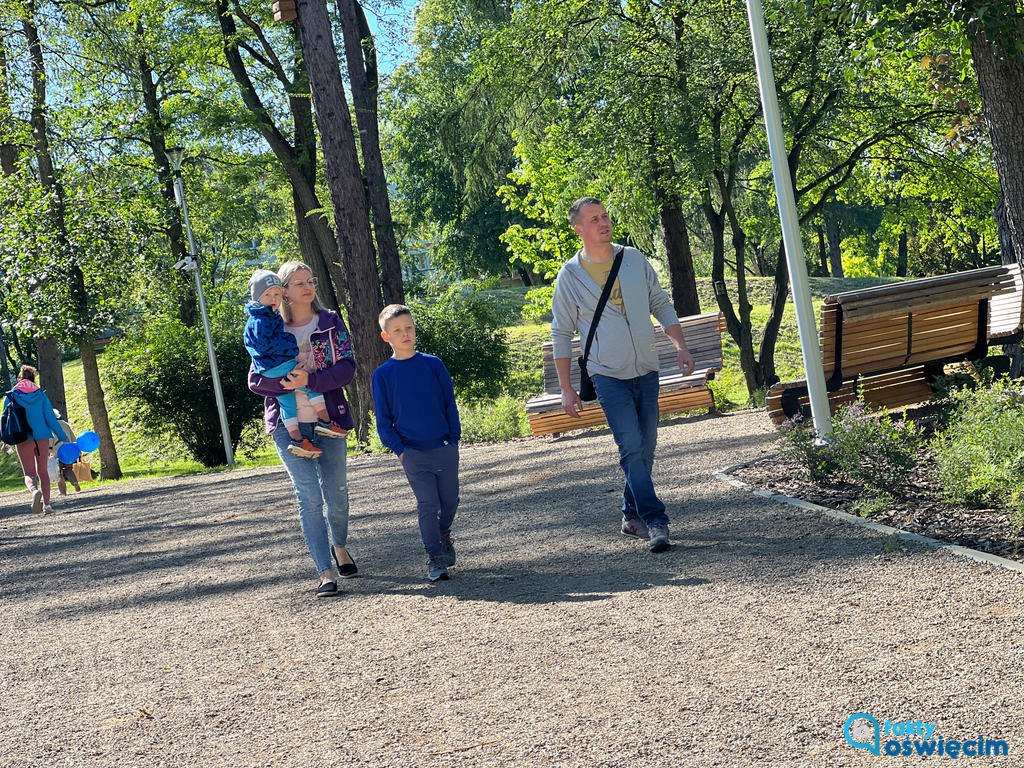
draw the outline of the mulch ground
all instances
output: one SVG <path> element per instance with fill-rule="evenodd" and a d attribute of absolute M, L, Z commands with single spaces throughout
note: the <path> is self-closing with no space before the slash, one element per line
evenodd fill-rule
<path fill-rule="evenodd" d="M 893 498 L 886 500 L 884 508 L 870 515 L 870 519 L 898 529 L 1019 561 L 1024 562 L 1024 543 L 1019 526 L 1005 510 L 990 508 L 972 508 L 950 503 L 943 496 L 941 485 L 935 481 L 934 466 L 925 458 L 913 473 L 909 483 Z M 761 459 L 733 473 L 737 478 L 753 486 L 853 514 L 858 514 L 857 503 L 878 496 L 863 486 L 842 481 L 816 482 L 809 479 L 804 469 L 796 462 L 780 456 L 774 456 Z"/>

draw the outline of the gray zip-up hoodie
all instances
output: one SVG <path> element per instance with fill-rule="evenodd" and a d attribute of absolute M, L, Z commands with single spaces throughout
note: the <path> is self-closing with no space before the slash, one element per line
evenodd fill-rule
<path fill-rule="evenodd" d="M 609 300 L 601 316 L 588 361 L 588 372 L 620 379 L 631 379 L 659 369 L 659 360 L 654 348 L 655 339 L 651 314 L 666 328 L 679 322 L 669 296 L 661 287 L 654 269 L 639 250 L 626 246 L 618 277 L 625 309 L 625 315 Z M 552 308 L 553 316 L 551 329 L 554 358 L 572 358 L 572 339 L 578 328 L 581 341 L 581 353 L 586 340 L 603 286 L 596 283 L 579 261 L 581 252 L 577 252 L 560 270 L 556 279 Z M 620 246 L 612 244 L 616 252 Z"/>

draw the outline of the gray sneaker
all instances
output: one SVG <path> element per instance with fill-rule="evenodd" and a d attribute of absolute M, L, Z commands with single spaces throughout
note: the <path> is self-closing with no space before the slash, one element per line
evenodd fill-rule
<path fill-rule="evenodd" d="M 43 496 L 42 491 L 38 489 L 34 489 L 32 492 L 32 497 L 31 512 L 35 514 L 39 514 L 43 513 Z"/>
<path fill-rule="evenodd" d="M 449 580 L 449 576 L 446 565 L 444 560 L 437 559 L 439 560 L 428 560 L 428 572 L 427 577 L 431 582 L 435 582 L 439 580 Z"/>
<path fill-rule="evenodd" d="M 666 551 L 670 546 L 668 525 L 664 524 L 653 524 L 648 526 L 649 532 L 649 540 L 648 547 L 650 551 L 656 553 Z"/>
<path fill-rule="evenodd" d="M 649 539 L 649 533 L 647 525 L 639 518 L 627 518 L 623 517 L 621 525 L 621 533 L 628 536 L 636 538 L 645 539 Z"/>
<path fill-rule="evenodd" d="M 456 565 L 456 551 L 450 533 L 449 534 L 441 537 L 442 552 L 446 566 L 451 567 Z"/>

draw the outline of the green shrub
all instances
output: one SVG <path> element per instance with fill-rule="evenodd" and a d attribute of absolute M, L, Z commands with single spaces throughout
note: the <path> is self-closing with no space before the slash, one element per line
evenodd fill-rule
<path fill-rule="evenodd" d="M 506 394 L 489 403 L 466 403 L 459 406 L 462 431 L 462 443 L 495 442 L 527 435 L 529 432 L 522 403 Z"/>
<path fill-rule="evenodd" d="M 427 300 L 416 300 L 410 305 L 417 328 L 417 350 L 438 356 L 445 364 L 452 377 L 456 393 L 469 400 L 482 400 L 496 397 L 501 391 L 509 370 L 509 345 L 503 330 L 504 320 L 501 313 L 494 308 L 473 282 L 465 281 L 454 285 L 440 295 Z"/>
<path fill-rule="evenodd" d="M 832 418 L 832 435 L 828 445 L 818 445 L 814 431 L 798 417 L 783 424 L 780 452 L 805 468 L 811 480 L 818 481 L 839 477 L 863 485 L 881 495 L 891 494 L 907 482 L 911 471 L 916 467 L 922 440 L 920 429 L 906 418 L 897 419 L 887 412 L 875 413 L 867 411 L 862 401 L 840 408 Z"/>
<path fill-rule="evenodd" d="M 814 482 L 827 480 L 838 473 L 839 465 L 836 454 L 832 446 L 818 443 L 815 431 L 798 416 L 785 422 L 780 428 L 780 453 L 783 457 L 793 461 L 805 469 L 809 478 Z"/>
<path fill-rule="evenodd" d="M 226 460 L 211 376 L 203 327 L 189 328 L 176 319 L 156 316 L 110 344 L 104 354 L 111 395 L 131 401 L 140 427 L 151 434 L 161 434 L 171 427 L 192 456 L 203 465 L 209 467 L 226 464 Z M 242 343 L 244 320 L 241 311 L 234 311 L 229 316 L 211 319 L 212 332 L 232 444 L 237 446 L 247 425 L 262 416 L 264 400 L 249 391 L 247 381 L 250 359 Z"/>
<path fill-rule="evenodd" d="M 892 499 L 886 495 L 880 495 L 859 499 L 852 504 L 852 508 L 855 513 L 861 517 L 868 518 L 879 514 L 883 512 L 890 506 Z"/>
<path fill-rule="evenodd" d="M 907 482 L 912 471 L 918 464 L 918 453 L 923 441 L 920 429 L 904 416 L 897 419 L 884 410 L 880 413 L 869 412 L 861 400 L 851 405 L 841 407 L 833 418 L 832 444 L 842 474 L 850 480 L 880 493 L 892 493 Z"/>
<path fill-rule="evenodd" d="M 944 494 L 953 502 L 971 505 L 1002 505 L 1016 514 L 1018 527 L 1024 520 L 1024 392 L 1019 382 L 1001 380 L 973 390 L 965 389 L 950 395 L 955 411 L 946 428 L 935 436 L 931 444 Z"/>

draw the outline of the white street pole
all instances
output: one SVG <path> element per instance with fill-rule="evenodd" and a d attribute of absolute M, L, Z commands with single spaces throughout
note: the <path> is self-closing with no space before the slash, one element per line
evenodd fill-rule
<path fill-rule="evenodd" d="M 198 252 L 191 228 L 183 186 L 180 174 L 176 171 L 174 177 L 174 187 L 176 199 L 181 211 L 189 248 L 189 262 L 182 267 L 193 272 L 203 324 L 212 379 L 226 457 L 228 466 L 232 466 L 234 461 L 229 428 L 213 342 L 199 269 Z"/>
<path fill-rule="evenodd" d="M 810 295 L 806 265 L 781 120 L 762 7 L 760 0 L 747 0 L 747 9 L 754 55 L 764 115 L 787 262 L 814 426 L 819 439 L 826 439 L 831 433 L 831 417 L 817 335 L 817 329 Z"/>

